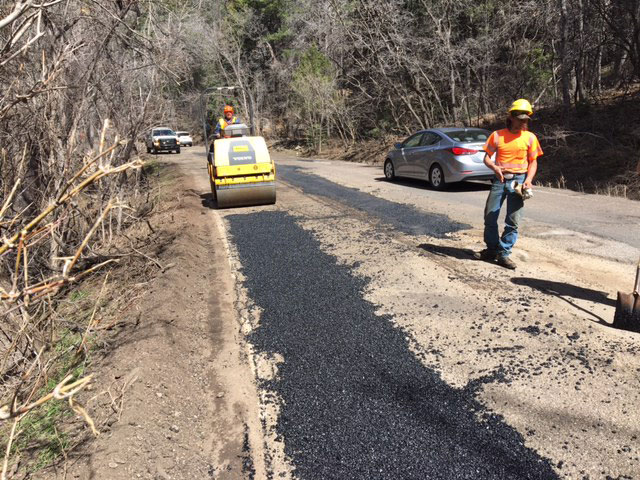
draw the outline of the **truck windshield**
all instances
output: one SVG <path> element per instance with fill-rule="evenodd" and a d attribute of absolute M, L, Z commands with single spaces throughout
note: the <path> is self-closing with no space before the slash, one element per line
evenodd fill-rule
<path fill-rule="evenodd" d="M 160 136 L 160 135 L 165 136 L 174 136 L 175 134 L 172 130 L 168 129 L 161 129 L 157 130 L 154 130 L 153 135 Z"/>

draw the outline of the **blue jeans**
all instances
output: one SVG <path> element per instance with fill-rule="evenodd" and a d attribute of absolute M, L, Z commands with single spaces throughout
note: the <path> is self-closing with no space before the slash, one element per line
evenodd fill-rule
<path fill-rule="evenodd" d="M 488 198 L 486 203 L 484 215 L 484 240 L 488 250 L 494 252 L 500 256 L 508 257 L 518 237 L 518 227 L 522 216 L 524 203 L 522 197 L 515 192 L 511 186 L 514 180 L 520 184 L 524 183 L 527 174 L 517 174 L 511 179 L 506 179 L 503 184 L 499 179 L 494 178 Z M 506 199 L 507 207 L 505 222 L 505 227 L 501 237 L 499 234 L 498 219 L 501 208 Z"/>

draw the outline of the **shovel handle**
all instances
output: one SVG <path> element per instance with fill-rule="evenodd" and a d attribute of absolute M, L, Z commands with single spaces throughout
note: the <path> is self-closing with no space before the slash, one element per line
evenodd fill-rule
<path fill-rule="evenodd" d="M 633 294 L 637 296 L 638 296 L 640 289 L 640 259 L 637 266 L 636 275 L 636 276 Z"/>

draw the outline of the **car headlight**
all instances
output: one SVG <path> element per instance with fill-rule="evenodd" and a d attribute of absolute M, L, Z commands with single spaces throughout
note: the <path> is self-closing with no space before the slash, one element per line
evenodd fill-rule
<path fill-rule="evenodd" d="M 156 145 L 159 145 L 160 144 L 160 140 L 154 140 L 154 142 L 152 142 Z"/>

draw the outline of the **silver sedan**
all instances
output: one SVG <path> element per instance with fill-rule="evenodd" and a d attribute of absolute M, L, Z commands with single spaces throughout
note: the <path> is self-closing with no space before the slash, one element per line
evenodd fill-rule
<path fill-rule="evenodd" d="M 384 172 L 386 179 L 391 180 L 396 176 L 428 180 L 434 189 L 441 190 L 449 183 L 470 180 L 484 180 L 491 179 L 495 174 L 483 162 L 485 153 L 482 149 L 491 132 L 487 130 L 476 128 L 464 128 L 451 127 L 436 129 L 422 130 L 408 137 L 404 142 L 398 143 L 387 155 L 384 165 Z"/>

